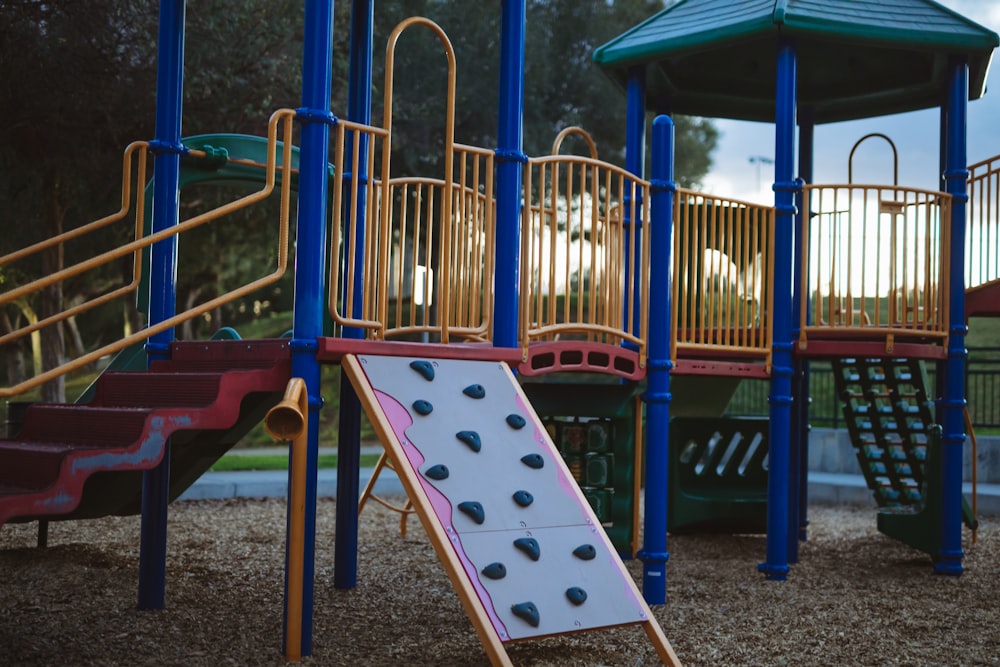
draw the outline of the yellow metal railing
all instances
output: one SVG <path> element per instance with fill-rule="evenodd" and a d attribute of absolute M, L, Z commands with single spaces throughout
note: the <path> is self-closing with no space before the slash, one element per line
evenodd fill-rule
<path fill-rule="evenodd" d="M 439 25 L 418 16 L 403 21 L 393 30 L 387 46 L 383 129 L 339 121 L 334 134 L 334 163 L 332 256 L 343 258 L 331 268 L 330 313 L 339 325 L 366 329 L 369 338 L 447 341 L 454 339 L 487 341 L 491 335 L 494 231 L 494 151 L 454 143 L 455 63 L 453 47 Z M 394 57 L 396 44 L 402 32 L 413 25 L 429 28 L 443 45 L 448 61 L 447 100 L 444 164 L 444 179 L 390 176 Z M 362 195 L 366 199 L 363 208 L 354 205 Z"/>
<path fill-rule="evenodd" d="M 0 344 L 7 344 L 118 299 L 133 295 L 141 280 L 141 250 L 160 241 L 198 227 L 268 198 L 274 190 L 278 163 L 277 148 L 279 128 L 282 135 L 281 165 L 291 165 L 294 110 L 284 109 L 273 113 L 268 125 L 268 154 L 264 186 L 259 190 L 154 234 L 143 236 L 143 212 L 148 146 L 145 142 L 134 143 L 125 150 L 122 205 L 117 213 L 25 249 L 0 257 L 0 268 L 6 269 L 16 262 L 38 257 L 40 253 L 85 236 L 128 217 L 135 210 L 135 237 L 132 241 L 40 278 L 0 293 L 0 307 L 26 299 L 53 285 L 82 276 L 120 260 L 131 257 L 133 263 L 130 282 L 52 316 L 28 324 L 4 335 Z M 15 396 L 93 363 L 104 357 L 249 294 L 279 280 L 287 269 L 288 227 L 291 195 L 291 179 L 282 180 L 277 265 L 271 273 L 186 310 L 155 325 L 149 326 L 6 388 L 0 388 L 0 397 Z M 203 151 L 190 151 L 193 156 L 204 156 Z M 133 163 L 137 173 L 132 177 Z"/>
<path fill-rule="evenodd" d="M 1000 155 L 970 166 L 969 191 L 969 198 L 967 206 L 967 217 L 968 223 L 965 248 L 966 266 L 965 282 L 967 288 L 975 287 L 993 281 L 1000 280 Z"/>
<path fill-rule="evenodd" d="M 672 342 L 672 357 L 700 350 L 731 353 L 737 356 L 770 359 L 771 343 L 771 321 L 773 297 L 774 208 L 679 189 L 675 201 L 672 319 L 676 334 Z"/>
<path fill-rule="evenodd" d="M 138 240 L 143 234 L 148 148 L 148 142 L 134 142 L 125 149 L 123 161 L 121 209 L 113 214 L 0 257 L 0 267 L 9 273 L 21 261 L 45 264 L 38 259 L 46 252 L 61 252 L 69 242 L 82 239 L 125 219 L 135 210 L 134 235 Z M 141 247 L 136 247 L 129 251 L 112 250 L 80 263 L 7 290 L 0 294 L 0 305 L 18 303 L 50 286 L 80 275 L 115 260 L 132 255 L 133 268 L 129 282 L 78 305 L 42 319 L 33 321 L 24 326 L 0 336 L 0 345 L 4 345 L 85 312 L 99 307 L 136 290 L 139 284 L 141 268 Z"/>
<path fill-rule="evenodd" d="M 530 159 L 525 167 L 521 241 L 520 338 L 525 347 L 533 341 L 576 339 L 608 344 L 635 343 L 644 359 L 648 308 L 649 243 L 639 243 L 639 230 L 649 230 L 649 209 L 640 202 L 649 201 L 649 184 L 624 170 L 590 157 L 554 155 Z"/>
<path fill-rule="evenodd" d="M 946 193 L 891 186 L 859 185 L 805 186 L 803 197 L 810 219 L 802 239 L 801 253 L 809 269 L 802 275 L 802 292 L 811 299 L 811 323 L 807 324 L 807 309 L 802 309 L 800 324 L 802 346 L 814 335 L 821 337 L 848 328 L 861 335 L 885 339 L 889 352 L 896 336 L 945 339 L 948 325 L 948 266 L 950 197 Z"/>

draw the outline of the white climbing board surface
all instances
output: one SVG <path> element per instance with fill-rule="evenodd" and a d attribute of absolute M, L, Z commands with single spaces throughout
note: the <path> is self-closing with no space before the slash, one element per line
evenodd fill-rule
<path fill-rule="evenodd" d="M 490 630 L 500 642 L 630 624 L 643 624 L 666 664 L 679 664 L 631 578 L 507 365 L 502 362 L 362 355 L 345 358 L 344 365 L 408 492 L 479 633 Z"/>

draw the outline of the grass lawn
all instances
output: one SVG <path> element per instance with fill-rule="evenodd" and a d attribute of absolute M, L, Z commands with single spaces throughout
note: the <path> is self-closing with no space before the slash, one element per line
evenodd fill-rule
<path fill-rule="evenodd" d="M 214 472 L 287 470 L 288 460 L 287 455 L 257 454 L 226 454 L 209 469 Z M 318 458 L 318 467 L 324 469 L 337 467 L 338 458 L 336 454 L 321 454 Z M 379 455 L 366 454 L 361 456 L 361 467 L 374 467 L 378 461 Z"/>

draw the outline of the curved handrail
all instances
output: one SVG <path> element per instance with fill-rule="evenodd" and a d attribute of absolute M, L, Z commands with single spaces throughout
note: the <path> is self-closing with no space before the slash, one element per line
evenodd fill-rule
<path fill-rule="evenodd" d="M 563 141 L 571 135 L 577 135 L 581 137 L 587 145 L 592 159 L 597 160 L 598 158 L 597 146 L 589 132 L 578 126 L 571 126 L 564 129 L 558 134 L 553 143 L 551 151 L 552 155 L 558 155 Z"/>
<path fill-rule="evenodd" d="M 134 142 L 126 148 L 123 157 L 122 195 L 120 211 L 1 257 L 0 266 L 12 263 L 106 227 L 125 218 L 132 208 L 131 196 L 133 160 L 137 163 L 137 183 L 144 183 L 147 171 L 148 142 Z M 136 251 L 132 280 L 127 284 L 101 296 L 0 336 L 0 345 L 13 341 L 89 310 L 96 308 L 136 290 L 140 281 L 140 267 L 138 251 Z M 14 302 L 28 295 L 39 291 L 65 278 L 80 274 L 107 262 L 101 260 L 103 256 L 98 256 L 73 268 L 45 276 L 0 294 L 0 305 Z M 136 194 L 136 213 L 135 236 L 140 239 L 143 230 L 145 190 L 139 187 Z"/>
<path fill-rule="evenodd" d="M 889 145 L 893 154 L 893 185 L 898 187 L 898 154 L 894 143 L 887 135 L 877 132 L 870 133 L 862 137 L 855 143 L 850 152 L 848 162 L 848 183 L 853 185 L 853 161 L 854 155 L 861 143 L 871 138 L 880 138 L 885 140 Z"/>
<path fill-rule="evenodd" d="M 284 127 L 283 165 L 291 164 L 293 122 L 296 114 L 293 109 L 280 109 L 270 116 L 268 127 L 268 160 L 264 187 L 260 190 L 148 236 L 141 236 L 141 225 L 137 223 L 138 238 L 113 250 L 101 254 L 84 262 L 0 295 L 0 305 L 124 256 L 136 253 L 157 242 L 195 228 L 267 198 L 274 190 L 277 161 L 276 148 L 279 122 Z M 291 179 L 282 179 L 277 266 L 273 272 L 247 284 L 99 348 L 8 388 L 0 388 L 0 398 L 15 396 L 97 361 L 102 357 L 114 353 L 186 321 L 200 316 L 279 280 L 287 269 Z M 71 309 L 47 320 L 49 324 L 67 319 L 66 312 L 79 313 L 79 309 Z M 27 335 L 29 327 L 21 327 L 12 339 Z M 132 291 L 138 283 L 134 275 Z"/>
<path fill-rule="evenodd" d="M 404 20 L 395 27 L 389 37 L 386 50 L 383 122 L 384 129 L 391 137 L 393 82 L 396 46 L 399 38 L 404 31 L 412 26 L 421 25 L 430 29 L 444 47 L 448 67 L 447 84 L 444 166 L 445 172 L 446 190 L 450 192 L 454 177 L 453 169 L 455 97 L 457 76 L 456 59 L 454 49 L 445 31 L 435 22 L 424 17 L 415 16 Z M 450 303 L 450 266 L 445 262 L 439 280 L 442 303 Z M 387 232 L 388 221 L 387 217 L 391 209 L 390 188 L 382 188 L 382 229 Z M 384 182 L 388 180 L 389 170 L 390 143 L 387 139 L 383 147 L 383 164 Z M 449 196 L 443 201 L 442 220 L 452 220 L 452 202 Z M 446 224 L 442 226 L 441 248 L 450 248 L 450 225 Z M 448 321 L 443 321 L 441 331 L 442 342 L 448 343 Z M 384 267 L 388 261 L 388 245 L 384 245 L 382 254 L 379 259 Z M 387 319 L 387 312 L 383 311 L 380 316 L 384 323 Z M 382 307 L 389 307 L 386 300 Z"/>

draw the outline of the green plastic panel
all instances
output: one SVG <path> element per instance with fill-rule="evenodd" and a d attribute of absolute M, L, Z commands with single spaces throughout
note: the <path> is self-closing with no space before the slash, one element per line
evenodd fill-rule
<path fill-rule="evenodd" d="M 633 557 L 637 534 L 635 517 L 638 500 L 636 496 L 636 453 L 635 414 L 637 389 L 635 385 L 540 382 L 523 383 L 524 391 L 560 452 L 618 552 L 625 557 Z"/>
<path fill-rule="evenodd" d="M 760 533 L 766 530 L 767 489 L 768 477 L 767 468 L 769 420 L 763 417 L 726 418 L 715 417 L 673 418 L 669 431 L 669 497 L 667 509 L 668 530 L 673 533 L 713 532 Z"/>

